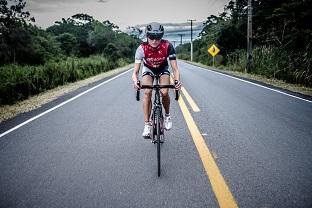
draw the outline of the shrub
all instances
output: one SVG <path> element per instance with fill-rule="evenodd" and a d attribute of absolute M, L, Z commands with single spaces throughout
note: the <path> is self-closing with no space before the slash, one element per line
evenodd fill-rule
<path fill-rule="evenodd" d="M 22 66 L 13 64 L 0 67 L 0 105 L 13 103 L 19 100 L 22 100 L 28 97 L 67 83 L 87 78 L 106 71 L 125 65 L 132 61 L 127 59 L 118 59 L 116 62 L 102 56 L 93 56 L 86 58 L 79 58 L 71 57 L 61 61 L 51 61 L 43 65 L 37 66 Z"/>

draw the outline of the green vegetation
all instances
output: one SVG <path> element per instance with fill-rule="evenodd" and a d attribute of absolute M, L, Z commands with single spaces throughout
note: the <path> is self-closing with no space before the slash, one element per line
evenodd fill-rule
<path fill-rule="evenodd" d="M 36 20 L 24 9 L 26 4 L 25 0 L 0 0 L 0 105 L 13 103 L 52 88 L 71 82 L 89 77 L 97 74 L 132 62 L 133 56 L 140 40 L 130 36 L 120 31 L 117 25 L 115 25 L 108 20 L 101 22 L 86 14 L 76 14 L 69 18 L 58 21 L 53 25 L 45 30 L 30 24 Z"/>
<path fill-rule="evenodd" d="M 301 84 L 308 87 L 312 87 L 312 72 L 311 68 L 312 62 L 312 30 L 310 21 L 312 17 L 312 0 L 277 0 L 273 1 L 265 0 L 253 0 L 253 63 L 251 73 L 256 74 L 264 75 L 269 78 L 274 78 L 283 80 L 290 83 Z M 246 46 L 247 42 L 246 38 L 247 34 L 247 0 L 231 0 L 222 13 L 218 16 L 209 16 L 201 33 L 199 39 L 193 42 L 194 53 L 193 57 L 194 61 L 208 65 L 212 65 L 212 57 L 208 56 L 207 49 L 214 43 L 221 49 L 220 54 L 216 56 L 216 66 L 224 65 L 228 70 L 244 71 L 247 63 Z M 185 59 L 189 59 L 190 44 L 185 44 L 178 47 L 177 51 L 179 58 Z"/>
<path fill-rule="evenodd" d="M 120 58 L 117 62 L 113 62 L 109 59 L 102 56 L 91 56 L 87 58 L 68 58 L 59 62 L 51 61 L 43 65 L 35 66 L 31 66 L 27 65 L 23 66 L 11 64 L 6 66 L 0 67 L 0 95 L 1 93 L 0 103 L 11 103 L 17 100 L 21 100 L 49 89 L 51 89 L 61 85 L 90 77 L 95 75 L 123 65 L 125 64 L 125 60 Z"/>

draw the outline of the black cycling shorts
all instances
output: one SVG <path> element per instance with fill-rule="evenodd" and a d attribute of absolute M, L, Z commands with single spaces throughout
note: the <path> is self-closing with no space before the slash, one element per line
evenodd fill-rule
<path fill-rule="evenodd" d="M 142 77 L 143 76 L 148 75 L 154 78 L 155 76 L 159 76 L 159 77 L 163 75 L 169 75 L 170 77 L 170 71 L 169 73 L 168 67 L 165 67 L 161 69 L 154 70 L 150 69 L 147 67 L 143 65 Z"/>

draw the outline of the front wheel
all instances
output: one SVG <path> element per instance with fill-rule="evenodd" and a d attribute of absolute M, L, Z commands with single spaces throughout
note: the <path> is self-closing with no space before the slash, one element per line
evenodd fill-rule
<path fill-rule="evenodd" d="M 160 137 L 161 139 L 161 121 L 160 114 L 159 110 L 156 114 L 156 135 L 157 151 L 157 161 L 158 173 L 158 177 L 160 176 L 161 170 L 161 164 L 160 160 L 161 160 L 160 158 L 161 154 L 160 150 L 161 146 L 160 147 L 161 142 Z"/>

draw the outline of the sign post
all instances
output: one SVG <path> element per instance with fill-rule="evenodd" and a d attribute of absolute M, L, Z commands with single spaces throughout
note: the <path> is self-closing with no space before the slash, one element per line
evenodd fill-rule
<path fill-rule="evenodd" d="M 214 44 L 208 49 L 208 53 L 213 57 L 213 67 L 215 65 L 215 61 L 214 57 L 220 52 L 220 49 Z"/>

